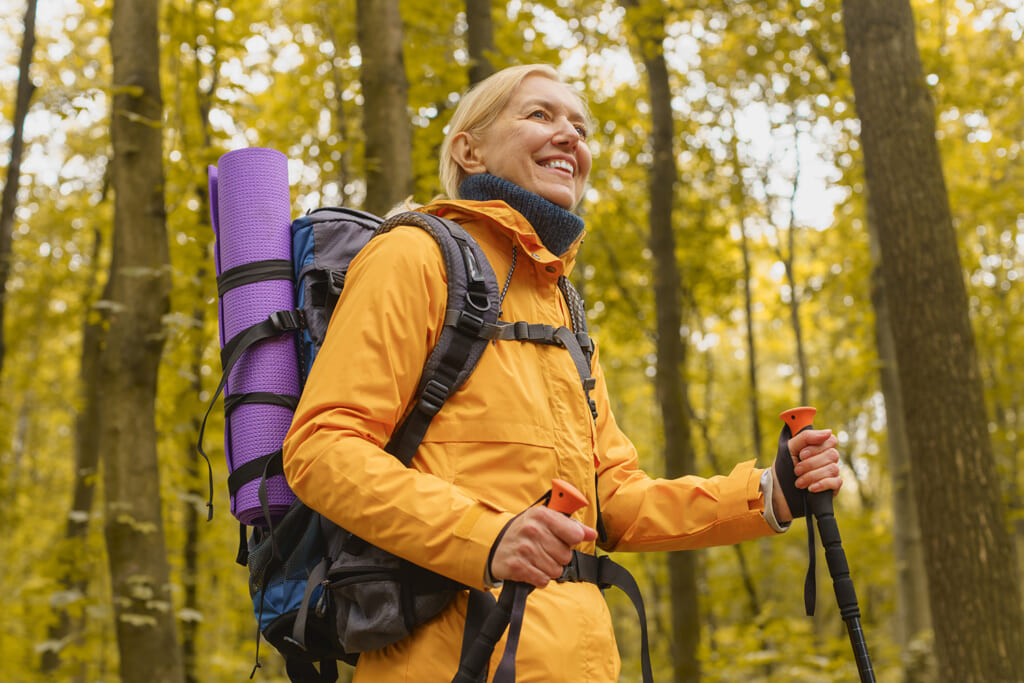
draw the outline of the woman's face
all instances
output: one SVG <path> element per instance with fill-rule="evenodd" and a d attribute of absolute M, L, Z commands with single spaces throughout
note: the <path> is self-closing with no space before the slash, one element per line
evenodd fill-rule
<path fill-rule="evenodd" d="M 521 82 L 496 120 L 480 135 L 461 134 L 453 147 L 456 160 L 470 174 L 487 172 L 510 181 L 566 209 L 572 209 L 581 198 L 591 166 L 591 155 L 586 143 L 587 131 L 587 118 L 580 100 L 563 84 L 540 75 L 529 75 Z"/>

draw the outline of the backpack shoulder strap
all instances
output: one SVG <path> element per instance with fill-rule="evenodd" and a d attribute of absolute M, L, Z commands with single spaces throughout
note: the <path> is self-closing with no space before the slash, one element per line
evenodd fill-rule
<path fill-rule="evenodd" d="M 395 432 L 385 449 L 404 464 L 409 465 L 432 420 L 449 397 L 463 385 L 478 363 L 489 342 L 482 332 L 486 327 L 494 326 L 498 319 L 500 294 L 496 278 L 488 260 L 476 242 L 461 225 L 450 220 L 418 212 L 406 212 L 389 218 L 379 227 L 376 234 L 380 235 L 400 226 L 414 226 L 422 229 L 432 236 L 439 246 L 448 278 L 447 312 L 441 334 L 423 369 L 411 411 Z"/>

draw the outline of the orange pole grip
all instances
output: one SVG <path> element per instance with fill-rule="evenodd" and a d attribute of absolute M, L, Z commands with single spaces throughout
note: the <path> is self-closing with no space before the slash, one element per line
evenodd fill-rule
<path fill-rule="evenodd" d="M 782 413 L 780 417 L 790 428 L 791 434 L 795 435 L 804 429 L 812 426 L 814 417 L 817 411 L 815 407 L 804 406 L 790 409 Z"/>
<path fill-rule="evenodd" d="M 560 479 L 552 479 L 552 491 L 551 498 L 547 506 L 555 511 L 560 512 L 566 515 L 570 515 L 579 509 L 585 507 L 588 503 L 587 498 L 577 489 L 572 484 Z"/>

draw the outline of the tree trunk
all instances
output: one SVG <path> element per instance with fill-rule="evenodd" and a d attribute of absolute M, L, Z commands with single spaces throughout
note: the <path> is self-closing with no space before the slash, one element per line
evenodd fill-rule
<path fill-rule="evenodd" d="M 795 205 L 800 181 L 800 163 L 799 132 L 795 115 L 793 119 L 794 153 L 796 168 L 792 181 L 792 190 L 789 199 L 788 225 L 786 230 L 787 250 L 783 255 L 780 238 L 777 253 L 784 266 L 786 279 L 790 291 L 789 304 L 791 323 L 794 335 L 798 377 L 800 382 L 800 405 L 810 405 L 809 386 L 809 375 L 800 316 L 800 302 L 794 269 L 796 237 L 796 229 Z"/>
<path fill-rule="evenodd" d="M 104 334 L 98 374 L 105 393 L 98 409 L 99 447 L 104 459 L 105 528 L 122 681 L 181 682 L 184 678 L 172 598 L 163 527 L 154 416 L 158 369 L 164 341 L 162 318 L 169 309 L 169 257 L 165 221 L 159 45 L 157 0 L 115 0 L 110 38 L 113 64 L 112 148 L 111 176 L 115 199 L 114 228 L 110 275 L 103 295 Z"/>
<path fill-rule="evenodd" d="M 492 14 L 491 0 L 466 0 L 467 40 L 467 45 L 469 56 L 469 82 L 473 85 L 483 80 L 496 71 L 489 57 L 496 52 Z"/>
<path fill-rule="evenodd" d="M 935 631 L 935 652 L 943 681 L 1024 681 L 1024 624 L 1018 575 L 987 426 L 983 391 L 955 234 L 935 135 L 934 115 L 915 40 L 913 14 L 908 0 L 843 0 L 843 18 L 862 140 L 869 202 L 877 227 L 900 384 Z"/>
<path fill-rule="evenodd" d="M 882 391 L 885 398 L 890 469 L 893 482 L 893 534 L 894 558 L 897 571 L 897 640 L 903 653 L 904 683 L 931 683 L 937 680 L 932 649 L 932 627 L 921 535 L 916 510 L 909 458 L 910 449 L 903 414 L 904 410 L 897 369 L 891 322 L 885 296 L 885 282 L 878 265 L 873 268 L 871 294 L 876 320 L 876 342 L 878 350 Z M 874 262 L 878 263 L 878 238 L 873 219 L 869 218 L 868 223 Z"/>
<path fill-rule="evenodd" d="M 760 460 L 760 449 L 762 445 L 762 433 L 760 419 L 759 392 L 757 374 L 756 342 L 754 332 L 751 261 L 750 257 L 749 242 L 744 222 L 741 217 L 740 226 L 744 281 L 744 302 L 748 367 L 750 425 L 754 456 Z"/>
<path fill-rule="evenodd" d="M 341 206 L 352 205 L 349 188 L 352 178 L 356 175 L 351 168 L 351 148 L 348 116 L 346 110 L 344 95 L 346 86 L 345 78 L 335 58 L 327 60 L 334 86 L 334 98 L 330 104 L 334 123 L 334 130 L 339 137 L 341 152 L 337 164 L 336 179 L 338 184 Z M 345 47 L 339 39 L 332 17 L 327 5 L 320 5 L 320 11 L 323 29 L 332 46 L 335 55 L 341 54 Z"/>
<path fill-rule="evenodd" d="M 4 328 L 6 296 L 5 291 L 9 272 L 12 247 L 15 211 L 19 186 L 20 171 L 24 148 L 24 126 L 27 116 L 30 102 L 35 89 L 30 76 L 30 70 L 35 42 L 35 27 L 37 0 L 28 0 L 23 24 L 24 31 L 19 63 L 19 77 L 17 87 L 10 153 L 10 160 L 7 170 L 7 175 L 0 203 L 0 373 L 2 373 L 6 348 L 3 332 Z"/>
<path fill-rule="evenodd" d="M 80 373 L 81 409 L 75 420 L 74 460 L 72 498 L 65 525 L 64 535 L 59 547 L 60 575 L 58 579 L 58 591 L 83 601 L 87 593 L 93 562 L 84 550 L 92 516 L 99 463 L 98 409 L 103 395 L 98 373 L 100 349 L 101 328 L 93 318 L 93 310 L 90 306 L 84 323 Z M 61 654 L 63 649 L 80 637 L 84 627 L 84 610 L 76 610 L 79 616 L 73 616 L 66 603 L 57 609 L 56 620 L 48 629 L 48 646 L 42 653 L 41 672 L 54 677 L 63 663 Z M 102 236 L 97 230 L 91 263 L 98 263 Z M 81 680 L 80 671 L 77 676 L 68 671 L 66 680 Z"/>
<path fill-rule="evenodd" d="M 357 0 L 357 37 L 361 54 L 361 79 L 363 95 L 363 125 L 365 141 L 366 210 L 382 215 L 412 194 L 413 184 L 411 124 L 408 113 L 408 85 L 403 56 L 403 29 L 398 0 Z"/>
<path fill-rule="evenodd" d="M 199 647 L 200 619 L 203 612 L 199 590 L 201 572 L 200 561 L 200 548 L 202 537 L 201 511 L 208 496 L 207 486 L 208 476 L 204 461 L 198 457 L 193 457 L 191 475 L 188 480 L 183 517 L 184 534 L 182 583 L 183 595 L 182 605 L 181 638 L 185 683 L 200 683 L 205 679 L 198 658 Z M 198 0 L 193 0 L 193 11 L 197 21 L 195 28 L 198 40 L 192 46 L 195 66 L 193 86 L 196 100 L 196 112 L 201 130 L 200 158 L 214 158 L 212 127 L 210 123 L 210 113 L 214 106 L 214 94 L 217 90 L 221 63 L 216 41 L 209 41 L 214 49 L 209 65 L 204 72 L 209 84 L 203 86 L 203 63 L 198 57 L 200 52 L 198 16 Z M 193 299 L 197 304 L 193 307 L 192 322 L 192 353 L 189 390 L 181 399 L 193 400 L 201 394 L 203 387 L 202 376 L 203 358 L 206 341 L 202 333 L 206 325 L 207 307 L 202 304 L 202 292 L 196 292 Z M 202 173 L 193 191 L 200 199 L 198 214 L 204 227 L 212 234 L 212 227 L 209 223 L 210 201 L 206 173 Z M 200 242 L 192 262 L 197 265 L 193 281 L 199 283 L 206 282 L 209 275 L 209 256 L 205 242 Z M 191 419 L 191 428 L 185 437 L 181 452 L 192 451 L 199 438 L 202 422 L 198 412 Z"/>
<path fill-rule="evenodd" d="M 202 683 L 204 677 L 198 662 L 200 617 L 203 613 L 199 592 L 201 569 L 199 559 L 199 552 L 202 533 L 201 528 L 200 510 L 205 511 L 207 471 L 203 460 L 193 456 L 185 502 L 184 519 L 185 537 L 182 551 L 184 568 L 182 574 L 184 611 L 188 616 L 182 620 L 181 627 L 182 649 L 185 683 Z M 202 391 L 203 345 L 197 341 L 194 348 L 192 367 L 191 395 L 198 397 Z M 191 421 L 191 429 L 183 453 L 198 441 L 202 422 L 197 413 Z M 197 330 L 204 330 L 206 315 L 203 306 L 196 306 L 193 313 L 193 324 Z M 200 267 L 197 273 L 197 282 L 208 276 L 207 269 Z M 204 254 L 199 255 L 198 262 L 203 263 Z M 209 216 L 209 209 L 200 215 Z"/>
<path fill-rule="evenodd" d="M 668 70 L 662 47 L 664 36 L 663 12 L 640 6 L 633 0 L 622 0 L 627 11 L 634 14 L 632 24 L 648 79 L 652 117 L 651 149 L 654 154 L 650 174 L 649 244 L 654 258 L 654 288 L 656 312 L 656 347 L 657 357 L 655 385 L 663 420 L 666 476 L 675 477 L 695 473 L 695 455 L 692 443 L 685 371 L 686 347 L 682 336 L 682 280 L 677 260 L 672 215 L 677 175 L 674 148 L 674 131 Z M 700 636 L 696 552 L 668 553 L 671 592 L 673 637 L 672 647 L 674 679 L 677 683 L 697 682 L 701 676 L 698 655 Z"/>

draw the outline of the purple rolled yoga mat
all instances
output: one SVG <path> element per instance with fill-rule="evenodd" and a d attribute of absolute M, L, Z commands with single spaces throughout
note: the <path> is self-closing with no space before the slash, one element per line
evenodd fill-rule
<path fill-rule="evenodd" d="M 281 152 L 264 148 L 246 148 L 223 154 L 211 178 L 211 200 L 216 205 L 214 227 L 217 234 L 216 265 L 218 274 L 240 265 L 257 261 L 275 259 L 291 260 L 291 206 L 288 181 L 287 158 Z M 261 341 L 244 353 L 229 375 L 224 396 L 255 392 L 267 392 L 295 396 L 300 392 L 299 366 L 294 332 L 278 337 Z M 225 448 L 230 472 L 250 461 L 280 449 L 294 414 L 286 407 L 263 404 L 243 404 L 236 407 L 225 423 Z M 293 283 L 287 280 L 270 280 L 243 285 L 226 292 L 220 300 L 220 332 L 222 345 L 247 328 L 266 319 L 274 311 L 295 309 Z M 259 478 L 242 486 L 231 501 L 232 512 L 244 525 L 267 526 L 258 496 Z M 272 521 L 278 521 L 296 498 L 281 474 L 266 479 L 266 487 Z"/>

